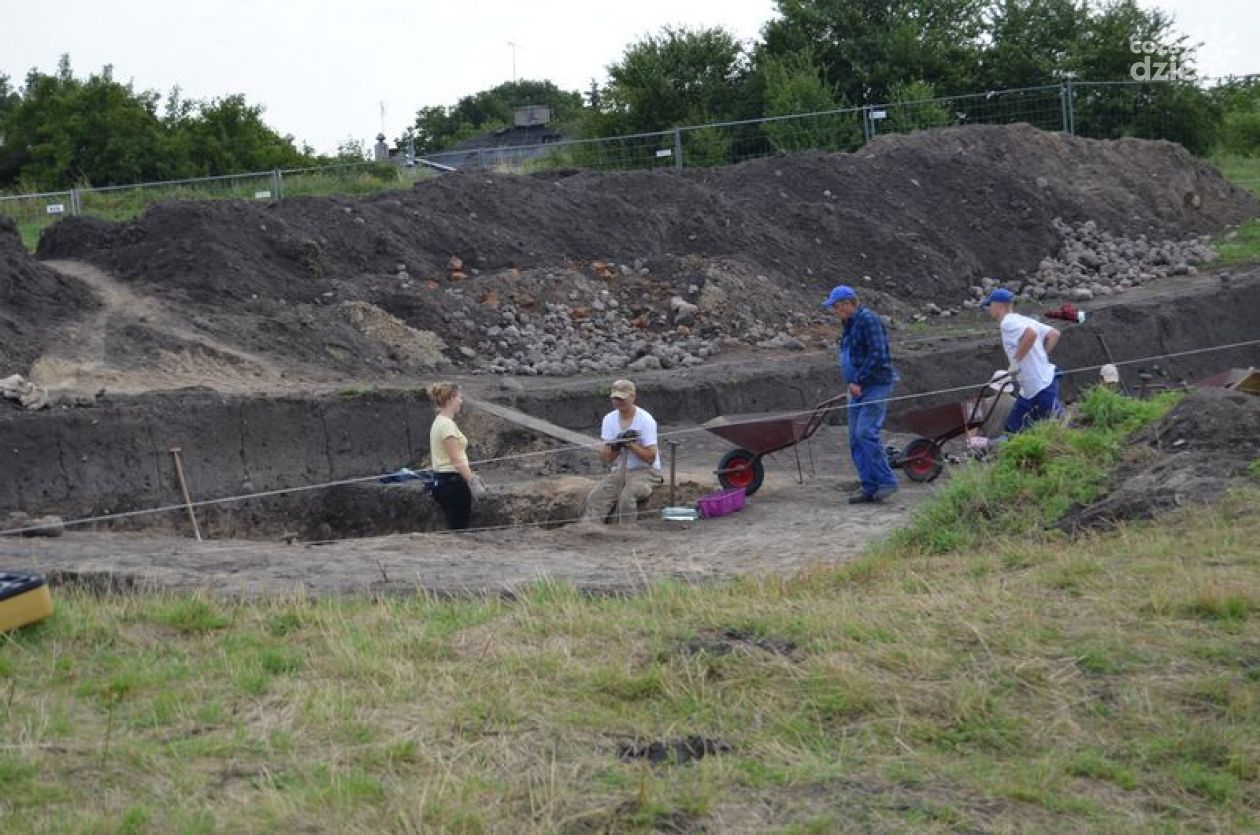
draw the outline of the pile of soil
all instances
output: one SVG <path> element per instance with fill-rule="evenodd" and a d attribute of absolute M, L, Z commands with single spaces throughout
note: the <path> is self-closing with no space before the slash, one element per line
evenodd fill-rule
<path fill-rule="evenodd" d="M 930 303 L 954 304 L 986 277 L 1023 282 L 1061 242 L 1055 223 L 1093 223 L 1117 235 L 1181 238 L 1222 229 L 1260 210 L 1253 198 L 1175 144 L 1136 140 L 1092 141 L 1022 126 L 977 126 L 882 137 L 856 154 L 801 154 L 695 171 L 566 172 L 528 177 L 464 171 L 420 183 L 413 190 L 364 198 L 303 198 L 272 202 L 180 202 L 158 205 L 133 222 L 114 224 L 88 218 L 68 218 L 41 238 L 40 257 L 87 259 L 144 292 L 196 311 L 214 312 L 207 325 L 223 340 L 304 344 L 321 310 L 347 302 L 369 304 L 444 343 L 447 358 L 462 365 L 499 372 L 564 374 L 608 368 L 602 344 L 577 357 L 541 350 L 544 335 L 572 346 L 573 328 L 522 327 L 531 318 L 584 319 L 597 301 L 604 312 L 581 337 L 633 327 L 643 338 L 640 350 L 616 352 L 621 368 L 656 351 L 664 367 L 706 357 L 723 337 L 783 346 L 819 317 L 818 300 L 839 280 L 855 283 L 881 312 L 904 319 Z M 255 318 L 237 323 L 222 314 L 247 308 Z"/>
<path fill-rule="evenodd" d="M 29 376 L 29 366 L 55 338 L 54 328 L 62 322 L 76 318 L 96 308 L 99 304 L 90 290 L 80 282 L 42 266 L 31 257 L 22 243 L 15 223 L 7 217 L 0 217 L 0 378 L 15 373 Z"/>
<path fill-rule="evenodd" d="M 1227 490 L 1246 481 L 1250 463 L 1260 458 L 1260 397 L 1221 388 L 1205 388 L 1188 394 L 1166 416 L 1133 436 L 1124 460 L 1116 469 L 1112 488 L 1106 496 L 1092 504 L 1069 513 L 1060 526 L 1069 531 L 1091 528 L 1108 529 L 1118 521 L 1147 519 L 1188 504 L 1206 504 L 1220 499 Z"/>

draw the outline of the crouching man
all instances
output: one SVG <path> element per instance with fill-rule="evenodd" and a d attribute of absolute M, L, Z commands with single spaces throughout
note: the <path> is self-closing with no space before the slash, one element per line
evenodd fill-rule
<path fill-rule="evenodd" d="M 611 472 L 589 495 L 584 519 L 588 522 L 632 522 L 638 517 L 638 503 L 650 497 L 652 490 L 662 483 L 661 464 L 657 446 L 657 424 L 651 414 L 636 405 L 636 389 L 633 382 L 622 379 L 613 383 L 610 396 L 614 409 L 604 417 L 601 429 L 601 459 L 612 466 Z"/>

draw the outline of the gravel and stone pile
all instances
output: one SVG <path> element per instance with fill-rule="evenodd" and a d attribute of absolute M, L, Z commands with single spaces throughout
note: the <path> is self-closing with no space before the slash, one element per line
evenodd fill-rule
<path fill-rule="evenodd" d="M 1179 240 L 1152 240 L 1142 233 L 1132 238 L 1113 234 L 1102 229 L 1092 220 L 1073 225 L 1056 217 L 1052 225 L 1062 241 L 1058 256 L 1042 259 L 1035 274 L 1014 282 L 999 282 L 989 278 L 970 288 L 970 298 L 962 303 L 965 308 L 978 308 L 991 289 L 1000 284 L 1016 292 L 1022 300 L 1062 299 L 1078 302 L 1125 292 L 1132 288 L 1165 278 L 1198 274 L 1198 267 L 1216 258 L 1216 252 L 1209 246 L 1210 236 L 1202 236 Z"/>
<path fill-rule="evenodd" d="M 448 295 L 461 301 L 444 315 L 448 327 L 464 331 L 457 358 L 474 366 L 474 373 L 565 376 L 586 372 L 639 372 L 696 366 L 728 349 L 742 345 L 782 351 L 806 351 L 806 343 L 792 332 L 820 318 L 764 275 L 748 274 L 721 262 L 696 261 L 674 265 L 675 279 L 653 276 L 647 266 L 596 266 L 596 280 L 576 271 L 523 274 L 511 279 L 488 275 L 483 283 L 496 289 L 469 293 L 463 287 L 448 287 Z M 746 305 L 749 294 L 762 297 L 761 305 Z"/>

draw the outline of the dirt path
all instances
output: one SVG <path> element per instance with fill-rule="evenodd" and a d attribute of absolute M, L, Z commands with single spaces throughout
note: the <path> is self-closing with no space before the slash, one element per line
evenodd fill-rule
<path fill-rule="evenodd" d="M 114 582 L 165 589 L 202 589 L 237 596 L 303 591 L 317 594 L 369 592 L 411 593 L 420 590 L 441 594 L 511 593 L 526 584 L 546 579 L 568 582 L 590 593 L 614 593 L 641 588 L 645 582 L 666 578 L 706 583 L 742 575 L 790 575 L 812 564 L 849 561 L 871 542 L 906 522 L 914 508 L 934 487 L 905 483 L 900 493 L 885 505 L 852 507 L 845 503 L 846 490 L 855 476 L 843 452 L 845 429 L 824 426 L 813 442 L 815 477 L 810 479 L 806 455 L 806 483 L 798 484 L 794 460 L 790 455 L 769 463 L 765 486 L 734 516 L 694 523 L 676 523 L 653 519 L 622 528 L 520 528 L 455 535 L 442 533 L 399 535 L 313 545 L 234 541 L 196 543 L 186 539 L 148 534 L 72 533 L 58 539 L 0 539 L 0 563 L 13 569 L 73 573 L 89 584 L 112 576 Z M 713 466 L 724 443 L 703 432 L 689 437 L 684 473 L 700 475 Z"/>
<path fill-rule="evenodd" d="M 271 389 L 281 374 L 271 361 L 201 333 L 181 314 L 172 311 L 154 298 L 139 295 L 103 270 L 80 260 L 45 261 L 44 266 L 88 284 L 103 306 L 88 317 L 65 326 L 46 352 L 32 364 L 31 377 L 48 388 L 93 391 L 103 387 L 126 393 L 193 385 L 237 387 L 245 381 L 254 387 Z M 126 328 L 139 328 L 159 345 L 149 359 L 135 367 L 120 367 L 111 356 L 111 339 Z"/>

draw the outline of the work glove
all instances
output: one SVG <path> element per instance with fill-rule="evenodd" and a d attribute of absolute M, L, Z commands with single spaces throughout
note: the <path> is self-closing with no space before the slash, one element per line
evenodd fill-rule
<path fill-rule="evenodd" d="M 473 499 L 482 499 L 487 493 L 487 489 L 483 481 L 479 475 L 474 475 L 468 483 Z"/>
<path fill-rule="evenodd" d="M 618 452 L 622 451 L 630 441 L 638 441 L 640 436 L 638 430 L 628 429 L 618 435 L 615 441 L 611 443 L 612 448 Z"/>
<path fill-rule="evenodd" d="M 1012 361 L 1007 370 L 1007 374 L 1012 378 L 1017 378 L 1020 371 L 1020 363 L 1017 361 Z"/>

